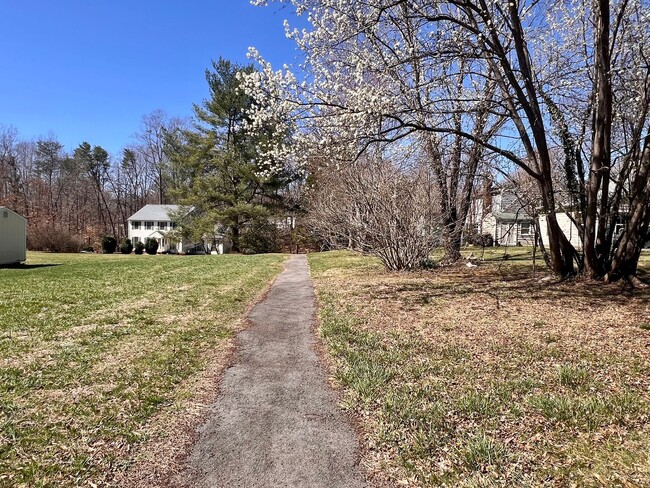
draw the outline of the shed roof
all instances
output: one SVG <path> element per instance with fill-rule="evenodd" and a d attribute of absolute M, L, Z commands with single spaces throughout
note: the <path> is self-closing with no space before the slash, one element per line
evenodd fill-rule
<path fill-rule="evenodd" d="M 0 211 L 8 211 L 12 214 L 26 221 L 27 220 L 25 217 L 14 211 L 8 207 L 0 205 Z"/>
<path fill-rule="evenodd" d="M 184 208 L 188 209 L 188 213 L 192 211 L 194 207 L 184 207 L 180 205 L 167 204 L 163 205 L 147 204 L 142 208 L 130 217 L 128 219 L 129 221 L 133 220 L 152 221 L 171 221 L 171 214 L 177 213 Z"/>

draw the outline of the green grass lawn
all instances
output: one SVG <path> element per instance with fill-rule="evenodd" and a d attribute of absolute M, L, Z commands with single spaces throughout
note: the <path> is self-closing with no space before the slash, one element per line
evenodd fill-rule
<path fill-rule="evenodd" d="M 341 388 L 343 406 L 355 416 L 363 436 L 363 462 L 379 480 L 391 486 L 448 486 L 452 487 L 537 486 L 650 486 L 650 293 L 646 290 L 631 290 L 618 283 L 608 285 L 581 281 L 558 282 L 541 270 L 534 274 L 528 248 L 509 248 L 510 259 L 502 260 L 503 249 L 489 249 L 485 262 L 476 268 L 452 267 L 427 272 L 387 273 L 376 259 L 344 251 L 309 255 L 320 307 L 320 332 L 331 360 L 333 377 Z M 645 253 L 640 270 L 646 276 L 650 261 Z"/>
<path fill-rule="evenodd" d="M 241 325 L 240 319 L 249 305 L 282 269 L 283 255 L 241 256 L 139 256 L 29 253 L 27 263 L 19 267 L 0 269 L 0 486 L 106 486 L 132 462 L 133 449 L 146 439 L 146 423 L 178 399 L 180 384 L 201 372 L 216 348 L 227 354 L 227 349 L 221 347 Z"/>

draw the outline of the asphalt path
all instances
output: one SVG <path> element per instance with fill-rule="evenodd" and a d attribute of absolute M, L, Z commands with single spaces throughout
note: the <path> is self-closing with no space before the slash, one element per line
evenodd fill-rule
<path fill-rule="evenodd" d="M 220 394 L 207 422 L 200 430 L 198 440 L 189 456 L 185 479 L 190 487 L 303 487 L 354 488 L 366 486 L 358 464 L 358 445 L 356 437 L 347 419 L 338 408 L 336 395 L 328 385 L 325 372 L 314 349 L 315 339 L 312 331 L 315 315 L 315 299 L 306 256 L 294 255 L 289 259 L 264 300 L 255 306 L 248 315 L 252 325 L 238 335 L 239 347 L 234 364 L 223 375 Z"/>

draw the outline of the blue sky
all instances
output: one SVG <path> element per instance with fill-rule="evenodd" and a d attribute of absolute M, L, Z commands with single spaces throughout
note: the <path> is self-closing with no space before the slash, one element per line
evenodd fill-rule
<path fill-rule="evenodd" d="M 34 139 L 53 133 L 69 152 L 84 140 L 94 145 L 100 145 L 116 156 L 139 128 L 142 116 L 160 108 L 172 116 L 191 116 L 192 104 L 201 102 L 208 94 L 203 72 L 220 56 L 245 64 L 248 46 L 254 46 L 275 66 L 297 63 L 297 52 L 292 41 L 285 38 L 283 24 L 285 18 L 295 22 L 290 10 L 276 4 L 265 7 L 252 7 L 247 0 L 57 0 L 0 0 L 0 45 L 2 49 L 0 70 L 0 125 L 14 126 L 22 139 Z"/>

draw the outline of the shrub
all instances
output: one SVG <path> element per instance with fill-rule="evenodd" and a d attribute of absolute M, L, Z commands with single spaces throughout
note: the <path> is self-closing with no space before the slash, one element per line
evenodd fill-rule
<path fill-rule="evenodd" d="M 494 240 L 493 236 L 489 233 L 485 233 L 481 234 L 477 233 L 472 233 L 467 235 L 466 239 L 467 243 L 475 246 L 486 247 L 492 247 L 494 244 Z"/>
<path fill-rule="evenodd" d="M 240 237 L 240 248 L 242 253 L 247 254 L 252 254 L 278 252 L 280 247 L 280 242 L 278 229 L 276 225 L 272 223 L 263 221 L 256 221 L 244 229 Z"/>
<path fill-rule="evenodd" d="M 312 229 L 303 223 L 298 223 L 295 228 L 288 232 L 288 240 L 285 236 L 281 252 L 299 252 L 320 251 L 325 243 L 322 239 L 320 239 Z"/>
<path fill-rule="evenodd" d="M 68 229 L 56 224 L 47 224 L 43 225 L 30 226 L 28 237 L 28 246 L 30 250 L 69 253 L 75 253 L 80 251 L 82 244 L 82 240 L 79 236 L 71 235 Z"/>
<path fill-rule="evenodd" d="M 135 243 L 134 250 L 135 254 L 139 255 L 143 254 L 143 253 L 145 249 L 145 245 L 140 241 L 139 241 Z"/>
<path fill-rule="evenodd" d="M 107 235 L 102 238 L 101 242 L 101 246 L 104 253 L 109 254 L 110 254 L 114 253 L 117 247 L 117 241 L 113 236 L 109 236 Z"/>
<path fill-rule="evenodd" d="M 134 246 L 129 238 L 124 238 L 121 243 L 120 246 L 120 252 L 123 254 L 130 254 L 133 250 Z"/>
<path fill-rule="evenodd" d="M 155 255 L 157 252 L 159 245 L 157 240 L 149 237 L 145 239 L 144 248 L 147 254 L 151 255 Z"/>

